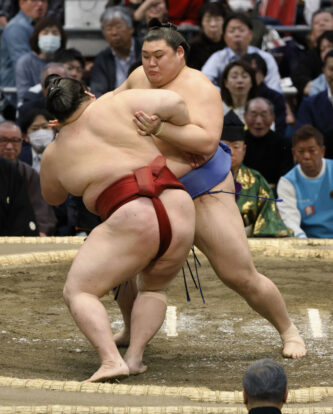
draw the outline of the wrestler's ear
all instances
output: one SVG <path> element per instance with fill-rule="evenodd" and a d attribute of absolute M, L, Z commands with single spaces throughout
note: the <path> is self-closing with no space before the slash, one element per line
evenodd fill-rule
<path fill-rule="evenodd" d="M 94 94 L 87 90 L 85 90 L 84 93 L 86 94 L 91 98 L 95 100 L 96 98 L 96 96 Z"/>
<path fill-rule="evenodd" d="M 183 48 L 180 44 L 177 48 L 176 53 L 177 55 L 180 59 L 184 58 L 185 54 L 184 48 Z"/>
<path fill-rule="evenodd" d="M 48 126 L 51 128 L 58 127 L 60 124 L 58 120 L 59 119 L 55 119 L 53 120 L 49 120 L 48 122 Z"/>

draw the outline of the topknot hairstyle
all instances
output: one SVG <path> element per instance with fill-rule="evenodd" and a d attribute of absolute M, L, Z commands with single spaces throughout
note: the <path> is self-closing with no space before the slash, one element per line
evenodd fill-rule
<path fill-rule="evenodd" d="M 143 42 L 151 42 L 153 41 L 164 40 L 175 52 L 179 46 L 183 47 L 185 54 L 185 60 L 189 52 L 190 47 L 186 40 L 178 30 L 177 26 L 171 23 L 167 22 L 162 22 L 156 18 L 154 18 L 149 21 L 148 26 L 149 31 L 144 37 Z"/>
<path fill-rule="evenodd" d="M 45 87 L 48 89 L 46 106 L 48 111 L 60 122 L 63 122 L 70 117 L 85 100 L 89 99 L 88 95 L 85 93 L 86 89 L 83 82 L 73 79 L 51 74 L 45 79 Z"/>

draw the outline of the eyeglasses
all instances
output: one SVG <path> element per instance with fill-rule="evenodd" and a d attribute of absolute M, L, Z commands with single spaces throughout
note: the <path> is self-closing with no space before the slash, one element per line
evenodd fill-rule
<path fill-rule="evenodd" d="M 14 138 L 0 137 L 0 145 L 7 145 L 9 143 L 15 144 L 19 144 L 22 143 L 23 139 L 21 138 Z"/>

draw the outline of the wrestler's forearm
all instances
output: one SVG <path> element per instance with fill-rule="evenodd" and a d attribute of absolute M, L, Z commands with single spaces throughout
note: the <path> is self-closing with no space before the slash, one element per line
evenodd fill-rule
<path fill-rule="evenodd" d="M 220 138 L 218 133 L 210 132 L 206 131 L 205 129 L 193 124 L 189 124 L 184 126 L 179 126 L 172 124 L 169 122 L 165 122 L 158 135 L 158 138 L 170 144 L 175 146 L 183 151 L 206 156 L 210 156 L 216 151 Z"/>

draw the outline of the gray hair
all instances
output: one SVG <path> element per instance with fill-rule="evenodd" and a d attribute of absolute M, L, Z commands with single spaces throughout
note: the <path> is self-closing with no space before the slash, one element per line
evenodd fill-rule
<path fill-rule="evenodd" d="M 246 114 L 251 104 L 252 103 L 258 100 L 262 100 L 263 101 L 267 104 L 272 115 L 275 115 L 275 109 L 273 103 L 269 100 L 263 97 L 256 97 L 246 102 L 244 110 Z"/>
<path fill-rule="evenodd" d="M 129 8 L 124 6 L 113 6 L 111 7 L 107 7 L 101 16 L 100 20 L 102 28 L 103 29 L 105 23 L 108 22 L 112 21 L 114 19 L 123 19 L 128 27 L 133 27 L 133 20 L 131 12 Z"/>
<path fill-rule="evenodd" d="M 45 76 L 46 73 L 48 69 L 53 68 L 64 68 L 67 73 L 66 76 L 69 76 L 69 73 L 67 69 L 64 64 L 65 63 L 57 62 L 49 62 L 43 69 L 41 73 L 41 82 L 43 83 Z"/>
<path fill-rule="evenodd" d="M 284 401 L 287 385 L 287 376 L 282 366 L 274 360 L 268 359 L 261 359 L 250 366 L 245 373 L 243 377 L 243 387 L 249 402 L 258 401 L 264 401 L 276 403 L 280 403 Z"/>

